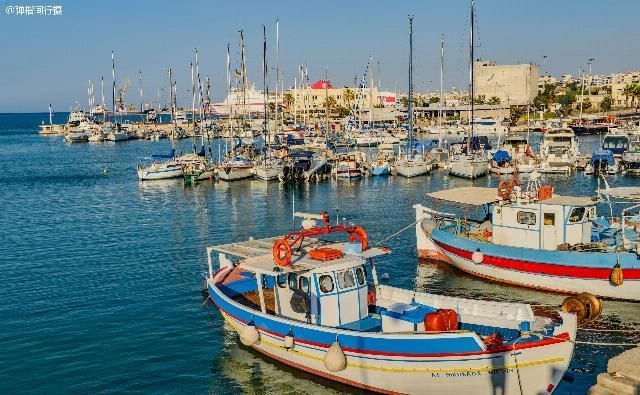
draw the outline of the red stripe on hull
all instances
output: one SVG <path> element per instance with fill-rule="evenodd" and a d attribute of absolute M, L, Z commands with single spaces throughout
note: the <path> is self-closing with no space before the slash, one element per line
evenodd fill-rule
<path fill-rule="evenodd" d="M 539 263 L 485 255 L 481 265 L 488 265 L 500 268 L 535 274 L 584 279 L 608 280 L 612 270 L 608 268 L 591 268 L 585 267 L 567 266 L 555 264 Z M 457 256 L 468 260 L 472 259 L 472 252 L 453 247 L 434 240 L 435 244 L 444 250 Z M 625 280 L 640 280 L 640 269 L 623 269 L 624 276 Z"/>

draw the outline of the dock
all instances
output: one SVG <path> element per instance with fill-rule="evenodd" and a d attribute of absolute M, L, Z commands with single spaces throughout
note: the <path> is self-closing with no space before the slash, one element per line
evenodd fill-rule
<path fill-rule="evenodd" d="M 592 386 L 588 392 L 589 395 L 633 395 L 640 394 L 640 346 L 633 349 L 628 350 L 617 356 L 612 358 L 608 361 L 607 372 L 598 375 L 596 385 Z"/>

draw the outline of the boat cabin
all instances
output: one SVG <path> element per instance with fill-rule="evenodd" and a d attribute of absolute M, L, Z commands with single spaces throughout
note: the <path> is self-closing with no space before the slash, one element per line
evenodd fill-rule
<path fill-rule="evenodd" d="M 470 221 L 468 225 L 461 225 L 454 222 L 449 225 L 451 231 L 457 233 L 466 233 L 469 237 L 499 245 L 537 249 L 556 250 L 562 245 L 589 244 L 592 240 L 592 222 L 596 217 L 596 202 L 589 197 L 562 196 L 553 194 L 549 185 L 539 189 L 525 191 L 518 186 L 513 186 L 510 196 L 506 199 L 500 196 L 500 189 L 481 187 L 464 187 L 429 193 L 428 197 L 437 201 L 444 201 L 455 204 L 484 207 L 485 219 Z"/>

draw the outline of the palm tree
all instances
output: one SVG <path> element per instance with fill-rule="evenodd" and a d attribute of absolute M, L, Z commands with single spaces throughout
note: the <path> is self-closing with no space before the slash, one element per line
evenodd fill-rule
<path fill-rule="evenodd" d="M 342 94 L 343 94 L 343 98 L 348 108 L 352 107 L 351 106 L 351 104 L 355 99 L 355 95 L 354 91 L 348 88 L 344 88 Z"/>
<path fill-rule="evenodd" d="M 283 97 L 283 100 L 288 110 L 291 111 L 291 108 L 294 102 L 294 98 L 292 94 L 290 93 L 285 93 Z"/>
<path fill-rule="evenodd" d="M 635 84 L 629 84 L 624 87 L 622 92 L 625 97 L 625 106 L 629 108 L 629 97 L 632 97 L 632 107 L 633 105 L 635 86 Z"/>
<path fill-rule="evenodd" d="M 337 102 L 336 101 L 335 97 L 331 96 L 328 96 L 324 103 L 325 111 L 329 112 L 328 113 L 328 116 L 331 117 L 331 110 L 336 107 Z"/>
<path fill-rule="evenodd" d="M 640 103 L 640 84 L 633 84 L 632 102 L 632 106 L 633 108 L 633 103 L 637 97 L 638 100 L 637 103 Z"/>

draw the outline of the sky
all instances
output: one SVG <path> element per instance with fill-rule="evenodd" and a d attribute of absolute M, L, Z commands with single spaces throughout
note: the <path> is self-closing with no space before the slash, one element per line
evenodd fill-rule
<path fill-rule="evenodd" d="M 407 15 L 414 15 L 414 90 L 425 92 L 439 90 L 440 56 L 440 35 L 445 36 L 445 89 L 467 89 L 469 76 L 469 0 L 344 1 L 326 0 L 313 2 L 268 0 L 222 1 L 106 1 L 100 2 L 61 0 L 34 2 L 30 0 L 0 0 L 0 112 L 46 112 L 50 102 L 56 111 L 69 111 L 76 101 L 87 108 L 87 84 L 93 80 L 96 99 L 100 103 L 100 77 L 104 75 L 106 103 L 111 103 L 111 50 L 115 51 L 117 81 L 126 76 L 133 82 L 126 95 L 126 102 L 139 103 L 138 74 L 142 70 L 145 101 L 158 100 L 167 102 L 167 69 L 172 66 L 177 83 L 179 105 L 189 106 L 191 79 L 189 66 L 195 47 L 199 49 L 200 75 L 211 77 L 214 100 L 220 100 L 225 96 L 226 46 L 231 43 L 232 68 L 239 68 L 239 30 L 244 30 L 248 78 L 262 87 L 262 24 L 267 26 L 268 64 L 275 67 L 275 20 L 280 19 L 280 65 L 286 87 L 292 86 L 298 65 L 307 64 L 311 82 L 324 77 L 325 68 L 334 87 L 353 85 L 354 75 L 363 76 L 370 55 L 380 66 L 381 89 L 407 91 L 409 47 Z M 640 13 L 640 0 L 535 0 L 476 0 L 476 57 L 504 64 L 533 62 L 540 65 L 542 73 L 558 76 L 566 73 L 577 74 L 579 67 L 587 68 L 587 59 L 594 58 L 593 73 L 613 73 L 639 69 L 640 44 L 637 17 Z M 62 5 L 62 16 L 6 15 L 7 7 L 16 5 Z M 274 88 L 275 72 L 270 70 L 270 91 Z"/>

